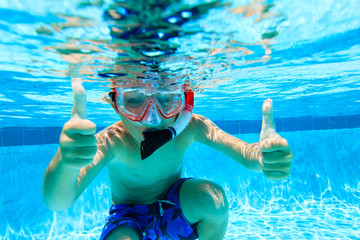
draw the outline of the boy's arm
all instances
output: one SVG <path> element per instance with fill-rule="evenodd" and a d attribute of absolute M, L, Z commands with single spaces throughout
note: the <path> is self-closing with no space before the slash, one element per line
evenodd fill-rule
<path fill-rule="evenodd" d="M 203 116 L 194 114 L 193 120 L 195 124 L 194 123 L 194 127 L 196 135 L 195 140 L 207 145 L 225 154 L 236 161 L 240 163 L 249 169 L 254 171 L 261 172 L 262 168 L 260 164 L 260 152 L 259 143 L 250 144 L 243 141 L 225 132 L 219 128 L 210 120 Z"/>
<path fill-rule="evenodd" d="M 96 131 L 96 125 L 92 122 L 86 119 L 86 92 L 79 81 L 73 81 L 74 103 L 71 118 L 64 126 L 60 138 L 59 148 L 57 152 L 46 170 L 43 185 L 43 198 L 44 202 L 49 209 L 56 211 L 67 209 L 73 204 L 83 191 L 107 163 L 112 158 L 105 146 L 109 146 L 100 135 L 96 138 L 94 135 Z"/>
<path fill-rule="evenodd" d="M 289 177 L 292 159 L 292 154 L 287 141 L 276 133 L 272 109 L 272 101 L 269 99 L 263 103 L 263 120 L 262 129 L 260 135 L 260 142 L 249 144 L 219 129 L 215 124 L 205 117 L 198 115 L 194 115 L 193 119 L 195 136 L 196 140 L 213 148 L 220 151 L 249 169 L 259 172 L 263 171 L 266 176 L 271 179 L 281 179 Z"/>

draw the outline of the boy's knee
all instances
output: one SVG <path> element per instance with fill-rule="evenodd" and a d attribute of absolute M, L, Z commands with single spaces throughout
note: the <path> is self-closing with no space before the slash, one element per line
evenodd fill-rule
<path fill-rule="evenodd" d="M 215 183 L 210 181 L 204 180 L 199 183 L 196 187 L 194 194 L 194 201 L 197 205 L 199 209 L 204 215 L 204 217 L 211 218 L 217 218 L 225 216 L 228 214 L 229 204 L 225 193 L 222 187 Z"/>
<path fill-rule="evenodd" d="M 228 210 L 228 203 L 226 195 L 222 187 L 215 183 L 209 182 L 205 182 L 199 186 L 199 189 L 201 193 L 202 201 L 204 205 L 203 205 L 205 209 L 210 215 L 214 215 L 216 216 L 225 214 Z"/>

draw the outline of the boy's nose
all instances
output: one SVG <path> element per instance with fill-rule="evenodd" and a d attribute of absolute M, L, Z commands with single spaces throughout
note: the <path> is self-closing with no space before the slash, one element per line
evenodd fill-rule
<path fill-rule="evenodd" d="M 148 125 L 153 126 L 159 125 L 162 121 L 162 117 L 159 111 L 156 106 L 156 104 L 151 104 L 148 110 L 145 114 L 143 120 L 144 123 Z"/>

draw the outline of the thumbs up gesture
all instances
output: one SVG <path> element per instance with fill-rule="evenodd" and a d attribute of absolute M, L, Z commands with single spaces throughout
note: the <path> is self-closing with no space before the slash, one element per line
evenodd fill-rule
<path fill-rule="evenodd" d="M 289 146 L 287 140 L 283 138 L 276 132 L 273 114 L 272 99 L 268 99 L 264 101 L 262 109 L 263 114 L 262 123 L 262 127 L 260 135 L 260 149 L 262 154 L 262 158 L 261 165 L 262 165 L 264 174 L 270 179 L 275 180 L 286 178 L 290 175 L 290 171 L 292 160 L 292 153 Z"/>
<path fill-rule="evenodd" d="M 81 83 L 81 79 L 72 79 L 72 86 L 74 98 L 74 102 L 71 114 L 71 118 L 68 122 L 64 124 L 60 138 L 60 149 L 62 157 L 62 161 L 69 166 L 79 169 L 90 164 L 97 151 L 97 143 L 96 139 L 94 135 L 96 132 L 96 126 L 92 121 L 87 120 L 86 107 L 86 92 L 84 88 Z"/>

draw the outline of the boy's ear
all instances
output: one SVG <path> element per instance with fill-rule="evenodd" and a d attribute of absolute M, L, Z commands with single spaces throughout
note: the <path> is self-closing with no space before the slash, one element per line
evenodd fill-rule
<path fill-rule="evenodd" d="M 110 102 L 110 104 L 114 110 L 116 110 L 114 102 L 115 100 L 115 92 L 109 92 L 108 95 L 108 97 L 105 97 L 106 100 L 109 104 Z"/>
<path fill-rule="evenodd" d="M 114 102 L 115 102 L 115 92 L 111 91 L 112 92 L 108 92 L 110 93 L 108 94 L 111 101 Z"/>

